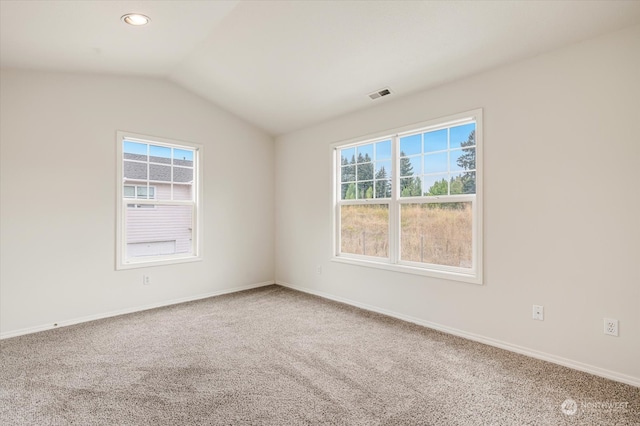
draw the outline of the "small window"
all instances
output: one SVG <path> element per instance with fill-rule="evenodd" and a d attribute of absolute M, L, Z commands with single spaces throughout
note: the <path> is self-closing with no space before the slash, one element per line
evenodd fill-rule
<path fill-rule="evenodd" d="M 336 161 L 334 211 L 335 245 L 334 260 L 476 283 L 482 283 L 481 160 L 481 109 L 471 112 L 392 131 L 380 138 L 334 144 Z"/>
<path fill-rule="evenodd" d="M 199 260 L 201 251 L 200 240 L 201 227 L 198 222 L 202 214 L 200 204 L 201 183 L 199 178 L 200 174 L 202 149 L 199 145 L 126 133 L 118 131 L 118 177 L 117 188 L 118 198 L 117 269 Z"/>
<path fill-rule="evenodd" d="M 145 186 L 125 185 L 123 189 L 123 194 L 124 198 L 149 199 L 155 199 L 155 187 L 151 186 Z M 151 204 L 127 204 L 127 208 L 154 208 L 155 206 Z"/>

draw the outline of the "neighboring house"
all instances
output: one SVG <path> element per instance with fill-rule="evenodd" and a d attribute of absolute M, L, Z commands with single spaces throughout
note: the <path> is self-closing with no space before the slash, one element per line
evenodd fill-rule
<path fill-rule="evenodd" d="M 174 159 L 172 165 L 170 158 L 150 156 L 143 155 L 124 153 L 124 181 L 123 194 L 124 198 L 138 201 L 145 200 L 145 202 L 127 203 L 126 222 L 126 242 L 127 258 L 144 256 L 188 253 L 192 252 L 192 229 L 193 211 L 189 206 L 164 205 L 146 201 L 190 200 L 193 193 L 193 161 Z"/>

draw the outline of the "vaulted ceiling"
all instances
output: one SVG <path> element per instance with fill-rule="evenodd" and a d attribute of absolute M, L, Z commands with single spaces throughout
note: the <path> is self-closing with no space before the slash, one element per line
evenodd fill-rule
<path fill-rule="evenodd" d="M 274 135 L 285 133 L 347 113 L 458 79 L 588 38 L 640 23 L 640 1 L 203 1 L 23 1 L 1 0 L 0 5 L 0 63 L 2 67 L 154 76 L 168 79 L 205 98 Z M 130 12 L 143 13 L 151 18 L 151 23 L 143 27 L 131 27 L 121 21 L 121 16 Z M 366 95 L 385 86 L 391 88 L 393 95 L 373 101 Z"/>

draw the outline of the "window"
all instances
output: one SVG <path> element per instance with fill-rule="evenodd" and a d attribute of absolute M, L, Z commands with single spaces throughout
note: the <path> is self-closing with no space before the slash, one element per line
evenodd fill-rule
<path fill-rule="evenodd" d="M 380 136 L 339 143 L 332 146 L 335 164 L 334 207 L 334 260 L 406 272 L 482 284 L 482 154 L 481 109 L 470 112 L 388 132 Z"/>
<path fill-rule="evenodd" d="M 117 241 L 117 269 L 199 260 L 201 250 L 199 237 L 201 233 L 200 219 L 202 215 L 200 202 L 201 186 L 201 161 L 202 149 L 199 145 L 121 132 L 117 133 L 118 166 L 117 175 L 117 202 L 118 206 Z"/>
<path fill-rule="evenodd" d="M 155 198 L 155 186 L 145 186 L 129 185 L 125 185 L 123 189 L 123 197 L 126 198 L 151 199 Z M 154 208 L 154 205 L 144 204 L 127 204 L 127 208 Z"/>

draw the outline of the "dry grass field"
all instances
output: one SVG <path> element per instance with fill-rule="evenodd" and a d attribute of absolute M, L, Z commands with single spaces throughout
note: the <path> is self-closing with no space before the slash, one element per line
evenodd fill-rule
<path fill-rule="evenodd" d="M 454 208 L 437 204 L 405 204 L 401 206 L 401 254 L 402 260 L 460 267 L 472 267 L 472 220 L 471 203 L 458 203 Z M 389 256 L 388 226 L 389 214 L 387 205 L 351 205 L 341 207 L 342 230 L 341 235 L 341 249 L 343 253 L 348 253 L 384 257 Z"/>
<path fill-rule="evenodd" d="M 347 253 L 383 257 L 387 257 L 389 253 L 388 231 L 389 215 L 388 206 L 384 205 L 346 205 L 341 207 L 341 252 Z"/>

